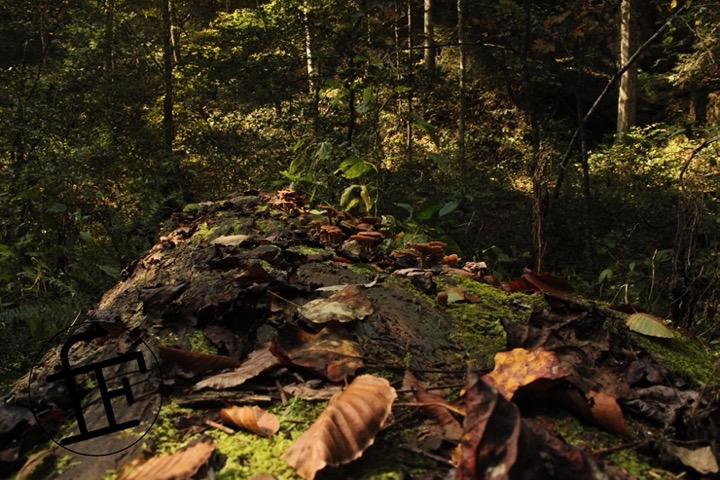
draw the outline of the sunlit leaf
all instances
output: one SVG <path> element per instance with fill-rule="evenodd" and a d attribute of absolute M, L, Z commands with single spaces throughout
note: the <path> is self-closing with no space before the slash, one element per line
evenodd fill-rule
<path fill-rule="evenodd" d="M 197 383 L 194 387 L 195 391 L 203 388 L 220 389 L 232 388 L 242 384 L 246 381 L 276 366 L 280 365 L 280 361 L 270 350 L 270 343 L 268 342 L 256 350 L 250 353 L 240 366 L 234 370 L 229 372 L 219 374 L 205 379 Z"/>
<path fill-rule="evenodd" d="M 310 322 L 321 324 L 331 321 L 346 322 L 362 319 L 373 313 L 372 303 L 366 298 L 363 287 L 356 285 L 348 285 L 347 287 L 327 298 L 313 300 L 303 305 L 298 309 L 298 313 Z"/>
<path fill-rule="evenodd" d="M 483 376 L 483 380 L 491 385 L 495 386 L 502 395 L 509 400 L 519 388 L 526 386 L 540 379 L 551 380 L 558 380 L 566 377 L 571 374 L 563 365 L 557 355 L 553 352 L 539 348 L 531 351 L 521 348 L 517 348 L 513 350 L 495 353 L 495 366 L 493 371 Z"/>
<path fill-rule="evenodd" d="M 279 430 L 280 426 L 278 418 L 273 414 L 264 410 L 257 406 L 233 406 L 220 409 L 220 418 L 224 421 L 255 434 L 262 436 L 271 437 Z"/>
<path fill-rule="evenodd" d="M 136 459 L 125 464 L 118 473 L 117 480 L 173 480 L 190 479 L 207 462 L 215 448 L 215 444 L 201 442 L 177 452 L 153 457 L 148 460 Z"/>
<path fill-rule="evenodd" d="M 330 400 L 328 405 L 311 427 L 300 436 L 289 449 L 285 451 L 282 457 L 303 479 L 312 480 L 318 471 L 328 465 L 335 466 L 347 463 L 361 456 L 365 449 L 373 443 L 376 435 L 390 413 L 392 403 L 398 395 L 386 379 L 369 375 L 363 375 L 356 378 L 342 393 Z"/>
<path fill-rule="evenodd" d="M 629 329 L 638 333 L 649 336 L 664 338 L 674 338 L 674 332 L 666 326 L 661 318 L 648 313 L 635 313 L 626 317 L 625 322 Z"/>

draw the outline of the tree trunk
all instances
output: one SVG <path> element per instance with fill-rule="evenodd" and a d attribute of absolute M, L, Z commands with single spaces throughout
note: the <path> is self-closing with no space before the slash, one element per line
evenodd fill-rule
<path fill-rule="evenodd" d="M 114 40 L 114 14 L 115 0 L 105 0 L 104 5 L 104 27 L 103 50 L 103 69 L 106 74 L 110 73 L 114 68 L 114 50 L 113 46 Z"/>
<path fill-rule="evenodd" d="M 434 37 L 434 21 L 432 13 L 433 5 L 433 0 L 424 0 L 424 65 L 428 72 L 434 72 L 436 68 L 436 51 Z"/>
<path fill-rule="evenodd" d="M 413 106 L 413 91 L 411 87 L 407 93 L 407 109 L 406 132 L 406 159 L 408 164 L 412 164 L 413 152 L 413 126 L 412 122 Z M 412 1 L 409 0 L 407 6 L 407 30 L 408 66 L 407 76 L 408 82 L 411 82 L 413 77 L 413 52 L 412 29 Z"/>
<path fill-rule="evenodd" d="M 174 128 L 173 109 L 174 100 L 173 95 L 173 70 L 174 66 L 173 59 L 175 55 L 174 50 L 173 29 L 171 13 L 172 13 L 172 0 L 162 0 L 163 43 L 163 81 L 164 89 L 163 112 L 163 150 L 166 155 L 171 155 L 173 152 Z"/>
<path fill-rule="evenodd" d="M 303 23 L 305 40 L 306 65 L 308 77 L 308 85 L 309 93 L 312 99 L 312 115 L 314 124 L 317 126 L 318 116 L 319 96 L 318 71 L 312 48 L 312 40 L 309 17 L 309 8 L 306 1 L 303 6 Z"/>
<path fill-rule="evenodd" d="M 624 132 L 636 124 L 637 98 L 637 64 L 634 63 L 621 75 L 618 99 L 617 126 L 616 130 L 618 135 L 618 139 L 622 138 Z M 634 51 L 634 8 L 632 0 L 622 0 L 621 6 L 620 25 L 620 65 L 626 65 Z"/>
<path fill-rule="evenodd" d="M 465 34 L 464 25 L 465 9 L 464 0 L 457 0 L 457 20 L 459 53 L 459 84 L 458 89 L 459 101 L 458 124 L 457 153 L 457 161 L 459 172 L 463 175 L 465 171 L 466 155 L 465 148 L 466 112 L 467 108 L 466 89 L 466 63 Z"/>

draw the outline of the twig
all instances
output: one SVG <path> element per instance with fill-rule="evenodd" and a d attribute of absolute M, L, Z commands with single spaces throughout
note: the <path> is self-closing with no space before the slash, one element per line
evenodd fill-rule
<path fill-rule="evenodd" d="M 635 448 L 639 446 L 644 442 L 641 441 L 636 441 L 628 443 L 622 444 L 617 446 L 599 450 L 593 451 L 591 454 L 594 456 L 601 456 L 616 452 L 617 451 Z"/>
<path fill-rule="evenodd" d="M 582 120 L 582 126 L 586 125 L 592 115 L 607 95 L 611 87 L 635 62 L 638 58 L 670 25 L 685 9 L 687 5 L 683 5 L 651 36 L 643 43 L 620 69 L 615 72 L 608 82 L 603 90 L 585 115 Z M 581 126 L 578 126 L 575 130 L 561 161 L 561 166 L 554 194 L 555 199 L 559 199 L 559 193 L 563 183 L 564 175 L 572 150 L 581 130 Z"/>
<path fill-rule="evenodd" d="M 441 456 L 428 452 L 417 447 L 410 446 L 404 445 L 400 447 L 407 451 L 424 456 L 437 462 L 451 467 L 456 467 L 453 463 L 447 459 Z"/>
<path fill-rule="evenodd" d="M 402 407 L 441 407 L 464 417 L 466 415 L 466 411 L 464 409 L 453 406 L 444 402 L 397 402 L 392 405 Z"/>
<path fill-rule="evenodd" d="M 209 419 L 204 419 L 204 423 L 209 426 L 224 432 L 230 435 L 232 435 L 236 432 L 230 428 L 226 426 Z"/>
<path fill-rule="evenodd" d="M 301 306 L 293 302 L 270 290 L 267 290 L 267 293 L 297 308 L 301 308 L 299 307 Z"/>

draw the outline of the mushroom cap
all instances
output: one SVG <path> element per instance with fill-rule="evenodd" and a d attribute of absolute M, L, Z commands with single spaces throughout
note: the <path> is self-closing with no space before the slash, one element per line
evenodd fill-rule
<path fill-rule="evenodd" d="M 385 238 L 384 234 L 380 232 L 374 231 L 361 231 L 356 235 L 368 238 L 372 238 L 374 240 L 381 240 Z"/>
<path fill-rule="evenodd" d="M 445 244 L 441 242 L 429 242 L 425 243 L 409 243 L 405 245 L 410 248 L 415 250 L 424 255 L 443 252 L 442 251 L 445 246 Z"/>

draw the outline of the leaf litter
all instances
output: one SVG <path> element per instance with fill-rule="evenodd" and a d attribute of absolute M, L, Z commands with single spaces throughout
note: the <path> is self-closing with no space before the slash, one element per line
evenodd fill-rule
<path fill-rule="evenodd" d="M 234 393 L 239 400 L 253 378 L 284 402 L 287 394 L 314 400 L 332 398 L 315 422 L 281 456 L 302 478 L 313 478 L 321 470 L 351 462 L 364 454 L 391 417 L 397 393 L 386 378 L 365 373 L 369 368 L 397 381 L 398 366 L 404 362 L 405 382 L 414 398 L 412 408 L 421 410 L 428 421 L 437 423 L 444 444 L 459 445 L 454 454 L 439 448 L 441 457 L 454 462 L 453 478 L 611 478 L 605 467 L 582 448 L 567 444 L 542 417 L 535 418 L 529 405 L 564 405 L 573 415 L 623 438 L 632 433 L 625 422 L 627 414 L 650 425 L 669 442 L 643 443 L 655 453 L 660 452 L 700 474 L 716 474 L 715 453 L 717 400 L 710 389 L 699 391 L 635 346 L 631 350 L 625 334 L 608 325 L 609 315 L 593 303 L 576 300 L 569 283 L 545 273 L 525 272 L 520 278 L 499 286 L 509 291 L 544 295 L 545 306 L 534 310 L 525 323 L 505 319 L 507 350 L 497 353 L 494 371 L 484 373 L 468 370 L 460 396 L 461 406 L 429 391 L 439 376 L 417 367 L 422 358 L 399 359 L 408 352 L 391 330 L 384 331 L 386 353 L 374 344 L 380 335 L 375 330 L 391 322 L 393 312 L 374 304 L 384 297 L 386 286 L 367 292 L 383 275 L 378 273 L 370 284 L 331 275 L 323 282 L 308 274 L 303 281 L 300 267 L 287 252 L 286 247 L 303 243 L 313 235 L 294 230 L 217 236 L 206 244 L 216 247 L 194 251 L 193 264 L 207 264 L 258 243 L 273 250 L 266 263 L 246 263 L 244 253 L 239 260 L 222 262 L 223 282 L 207 281 L 219 291 L 187 296 L 185 281 L 169 282 L 170 287 L 152 285 L 141 292 L 144 313 L 168 322 L 175 307 L 188 306 L 188 297 L 195 302 L 187 314 L 203 330 L 216 332 L 217 342 L 227 346 L 240 325 L 250 330 L 242 338 L 254 343 L 261 324 L 266 326 L 261 343 L 244 359 L 165 348 L 162 355 L 195 373 L 228 368 L 195 384 L 193 389 L 227 390 L 202 397 L 203 401 L 226 403 L 219 416 L 227 423 L 269 438 L 284 427 L 273 415 L 256 405 L 226 405 Z M 135 461 L 125 474 L 153 478 L 166 469 L 181 479 L 192 475 L 206 464 L 216 446 L 202 442 L 174 454 Z M 372 254 L 386 272 L 426 279 L 432 287 L 434 275 L 455 274 L 439 262 L 446 257 L 423 256 L 421 268 L 407 268 Z M 465 288 L 449 287 L 439 292 L 445 299 L 437 308 L 459 308 L 457 304 L 482 300 Z M 287 194 L 267 200 L 280 208 L 280 219 L 306 214 L 295 196 Z M 266 293 L 269 283 L 277 293 L 292 299 L 292 308 L 279 308 Z M 351 233 L 353 218 L 329 219 L 344 237 Z M 487 283 L 485 268 L 463 270 L 469 279 Z M 319 291 L 332 291 L 330 297 L 304 300 Z M 417 310 L 418 323 L 428 313 Z M 231 347 L 236 353 L 251 345 Z M 464 269 L 456 257 L 451 265 Z M 394 365 L 382 361 L 397 356 Z M 159 268 L 155 263 L 141 268 Z M 427 380 L 417 380 L 412 371 Z"/>

